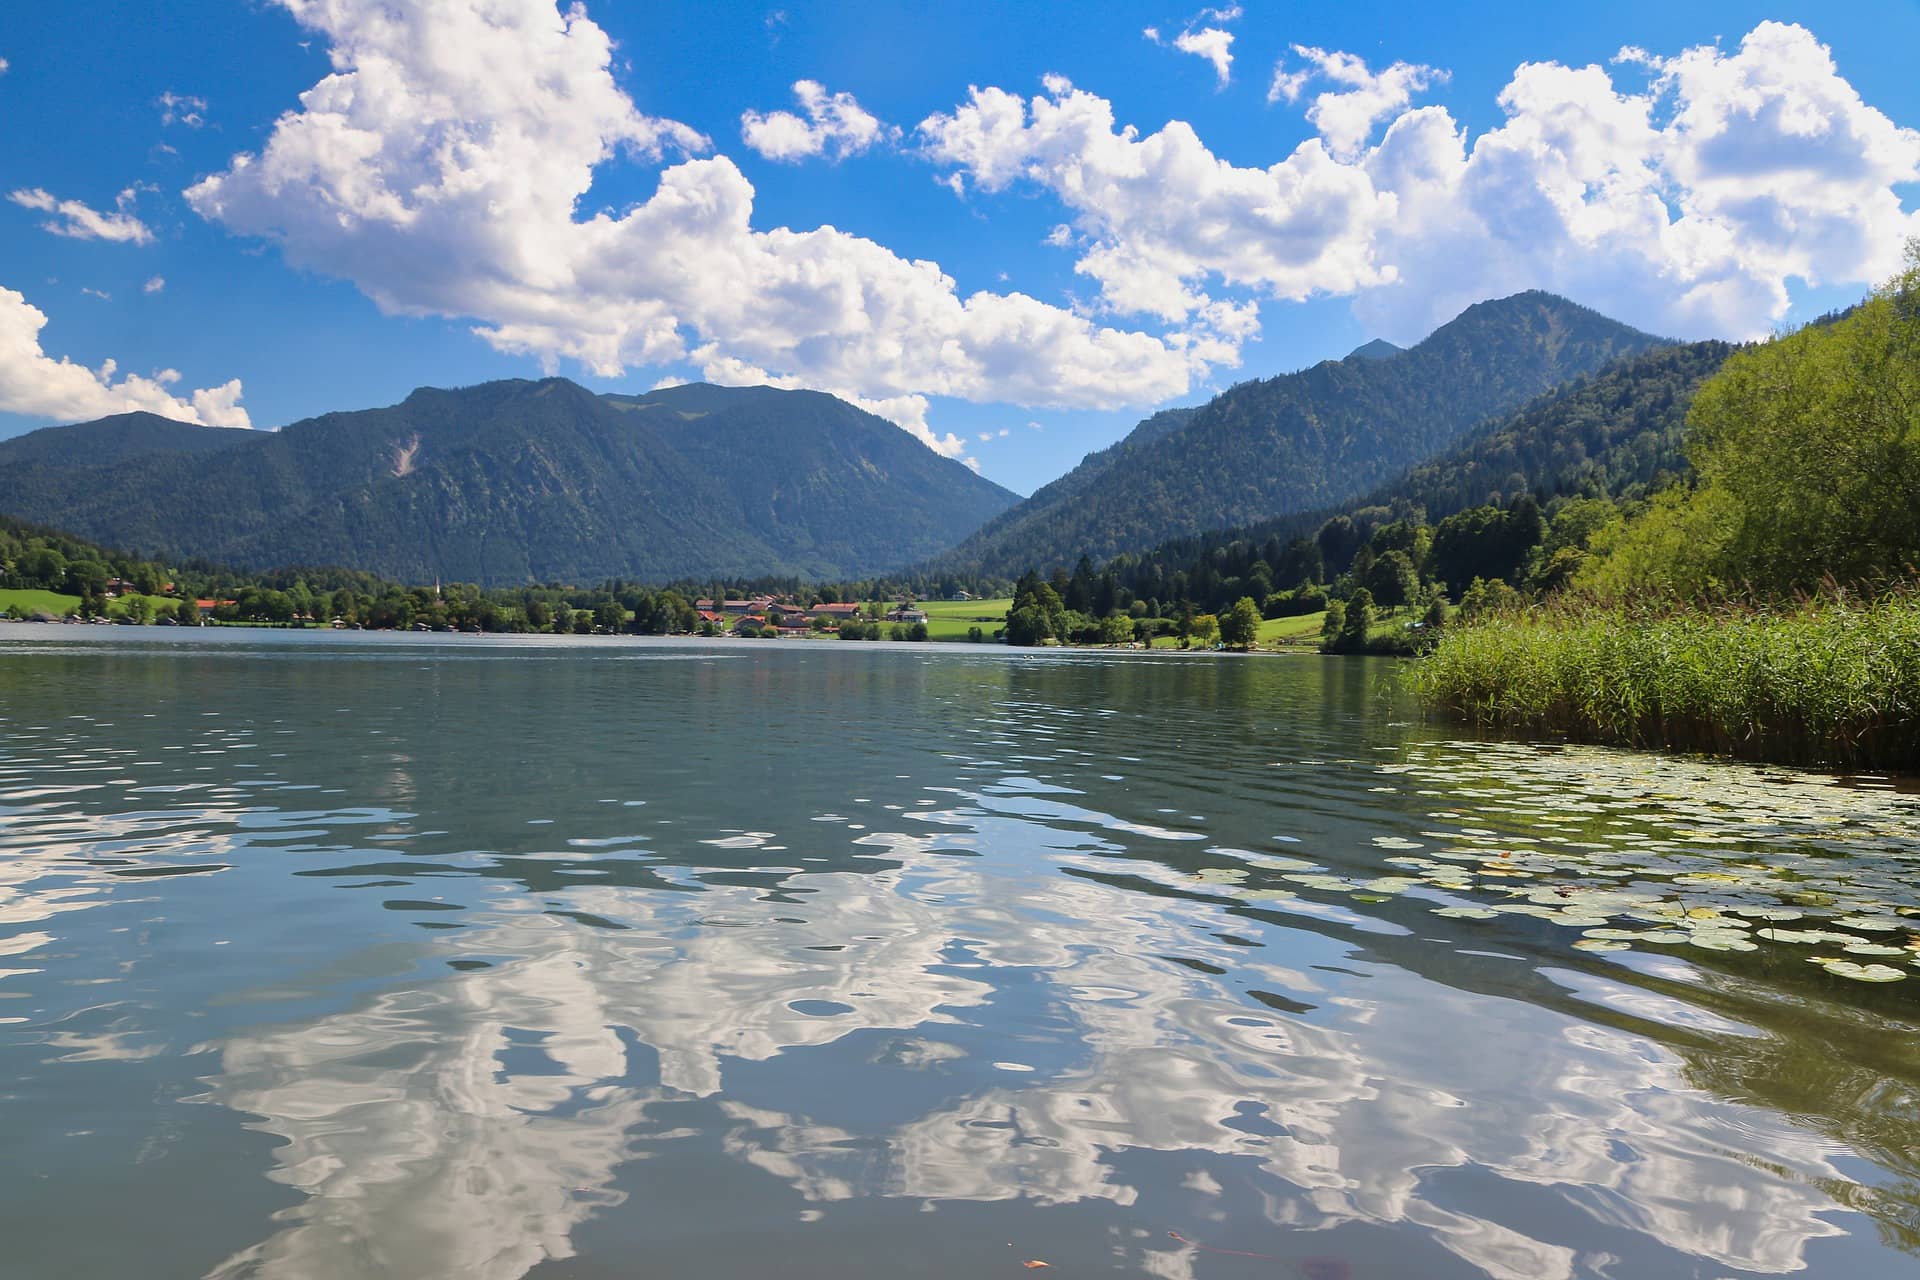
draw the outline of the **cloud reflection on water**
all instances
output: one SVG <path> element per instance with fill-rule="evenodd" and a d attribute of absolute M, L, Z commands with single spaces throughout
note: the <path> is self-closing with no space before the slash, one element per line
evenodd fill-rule
<path fill-rule="evenodd" d="M 273 1176 L 308 1195 L 274 1236 L 228 1262 L 215 1276 L 521 1276 L 542 1259 L 570 1257 L 572 1232 L 596 1210 L 617 1202 L 620 1166 L 709 1141 L 821 1207 L 865 1197 L 1058 1205 L 1093 1199 L 1132 1209 L 1155 1192 L 1129 1175 L 1127 1154 L 1148 1151 L 1254 1163 L 1267 1175 L 1270 1220 L 1313 1232 L 1349 1224 L 1410 1224 L 1469 1266 L 1501 1280 L 1574 1276 L 1577 1255 L 1451 1196 L 1443 1171 L 1473 1169 L 1550 1189 L 1602 1222 L 1731 1269 L 1778 1274 L 1802 1268 L 1806 1243 L 1837 1232 L 1821 1182 L 1842 1178 L 1826 1145 L 1708 1098 L 1687 1085 L 1677 1056 L 1645 1040 L 1513 1002 L 1499 1008 L 1384 965 L 1299 996 L 1321 1003 L 1315 1018 L 1256 1013 L 1220 981 L 1153 957 L 1198 952 L 1253 979 L 1267 966 L 1207 937 L 1218 910 L 1056 875 L 1010 877 L 894 840 L 897 869 L 791 876 L 784 887 L 807 891 L 804 912 L 771 920 L 759 890 L 721 886 L 690 898 L 600 884 L 570 890 L 567 906 L 625 927 L 611 930 L 557 915 L 497 913 L 459 935 L 459 951 L 506 959 L 309 1023 L 227 1041 L 210 1096 L 284 1139 Z M 906 1032 L 921 1049 L 891 1072 L 915 1114 L 877 1129 L 782 1109 L 780 1081 L 798 1084 L 877 1032 Z M 993 1072 L 968 1045 L 1016 974 L 1039 984 L 1026 1009 L 1033 1073 Z M 669 1102 L 715 1098 L 725 1130 L 668 1129 Z M 1472 1019 L 1472 1044 L 1436 1042 L 1433 1030 Z M 736 1085 L 734 1067 L 752 1062 L 772 1069 Z M 1301 970 L 1273 966 L 1273 986 L 1300 980 Z M 806 1001 L 832 1002 L 831 1017 L 795 1011 Z M 657 1054 L 657 1068 L 634 1056 L 626 1037 Z"/>

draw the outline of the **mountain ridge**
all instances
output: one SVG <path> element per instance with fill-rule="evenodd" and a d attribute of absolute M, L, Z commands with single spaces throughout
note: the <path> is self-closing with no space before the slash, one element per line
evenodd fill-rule
<path fill-rule="evenodd" d="M 1475 304 L 1414 346 L 1393 354 L 1325 361 L 1295 373 L 1245 382 L 1184 413 L 1175 430 L 1143 430 L 1153 418 L 984 526 L 931 564 L 952 571 L 1008 576 L 1026 569 L 1067 565 L 1083 554 L 1099 562 L 1125 551 L 1141 551 L 1171 539 L 1336 504 L 1354 497 L 1441 450 L 1473 426 L 1620 357 L 1669 343 L 1552 294 L 1531 291 Z"/>
<path fill-rule="evenodd" d="M 396 405 L 316 415 L 271 432 L 220 432 L 142 415 L 40 430 L 0 443 L 0 493 L 8 513 L 128 550 L 177 557 L 203 557 L 246 567 L 336 562 L 415 582 L 440 578 L 496 585 L 549 580 L 650 579 L 774 572 L 814 578 L 867 576 L 928 556 L 1014 502 L 1017 496 L 926 448 L 891 423 L 823 393 L 691 385 L 634 396 L 599 396 L 564 378 L 503 380 L 462 388 L 419 387 Z M 102 438 L 122 442 L 111 450 L 90 447 Z"/>

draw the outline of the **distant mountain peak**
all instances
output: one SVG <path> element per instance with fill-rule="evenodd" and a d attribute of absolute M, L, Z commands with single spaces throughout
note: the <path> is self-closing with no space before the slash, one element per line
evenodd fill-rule
<path fill-rule="evenodd" d="M 1172 539 L 1332 506 L 1359 495 L 1447 446 L 1481 420 L 1513 412 L 1542 393 L 1634 353 L 1665 344 L 1662 340 L 1547 292 L 1532 290 L 1476 303 L 1406 350 L 1374 341 L 1346 360 L 1329 360 L 1291 374 L 1237 385 L 1175 419 L 1141 427 L 995 519 L 935 564 L 943 568 L 1005 574 L 1072 563 L 1083 554 L 1100 561 Z"/>
<path fill-rule="evenodd" d="M 1402 353 L 1404 349 L 1384 339 L 1374 338 L 1351 351 L 1344 359 L 1350 360 L 1357 359 L 1385 359 Z"/>

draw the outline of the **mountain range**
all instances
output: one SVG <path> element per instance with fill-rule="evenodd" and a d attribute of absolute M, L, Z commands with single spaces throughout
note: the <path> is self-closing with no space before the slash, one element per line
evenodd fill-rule
<path fill-rule="evenodd" d="M 558 378 L 494 382 L 457 390 L 421 389 L 389 408 L 326 414 L 267 433 L 195 427 L 137 412 L 0 441 L 0 509 L 141 555 L 212 560 L 248 568 L 338 563 L 406 581 L 454 580 L 498 586 L 527 582 L 786 574 L 815 578 L 859 578 L 929 557 L 1012 505 L 1016 495 L 928 449 L 891 423 L 823 393 L 689 384 L 637 396 L 598 395 Z"/>
<path fill-rule="evenodd" d="M 1239 384 L 1201 405 L 1161 410 L 1024 501 L 877 417 L 824 393 L 687 384 L 640 395 L 597 395 L 565 379 L 510 380 L 451 390 L 423 388 L 391 407 L 321 415 L 268 433 L 200 428 L 136 412 L 0 441 L 0 511 L 135 553 L 256 568 L 337 564 L 407 581 L 454 580 L 486 585 L 787 575 L 816 579 L 864 578 L 918 564 L 961 575 L 1000 576 L 1136 551 L 1207 533 L 1347 506 L 1407 475 L 1407 486 L 1480 491 L 1538 467 L 1580 464 L 1555 442 L 1610 418 L 1604 388 L 1555 399 L 1616 362 L 1664 347 L 1663 341 L 1551 294 L 1528 292 L 1475 305 L 1409 349 L 1378 341 L 1296 373 Z M 1679 408 L 1660 411 L 1656 442 L 1641 438 L 1633 468 L 1659 467 L 1677 448 Z M 1421 480 L 1415 468 L 1440 464 L 1463 442 L 1478 452 Z M 1532 404 L 1541 416 L 1502 437 L 1499 426 Z M 1689 347 L 1676 386 L 1710 359 Z"/>
<path fill-rule="evenodd" d="M 1664 341 L 1551 294 L 1529 292 L 1473 306 L 1410 349 L 1372 342 L 1340 361 L 1326 361 L 1297 373 L 1239 384 L 1197 408 L 1156 413 L 1116 445 L 1086 457 L 1079 466 L 990 522 L 934 563 L 947 570 L 1003 576 L 1072 563 L 1083 554 L 1097 562 L 1172 539 L 1292 512 L 1324 508 L 1358 496 L 1445 448 L 1480 422 L 1510 413 L 1556 386 Z"/>

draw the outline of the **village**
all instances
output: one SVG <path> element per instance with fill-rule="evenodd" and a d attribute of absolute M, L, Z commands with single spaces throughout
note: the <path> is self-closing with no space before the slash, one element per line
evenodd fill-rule
<path fill-rule="evenodd" d="M 925 638 L 929 613 L 910 600 L 901 600 L 890 609 L 877 602 L 818 602 L 804 605 L 789 597 L 759 595 L 746 599 L 697 599 L 695 608 L 702 634 L 762 635 L 770 632 L 779 635 L 802 635 L 839 631 L 845 623 L 882 622 L 921 629 L 919 638 Z"/>

